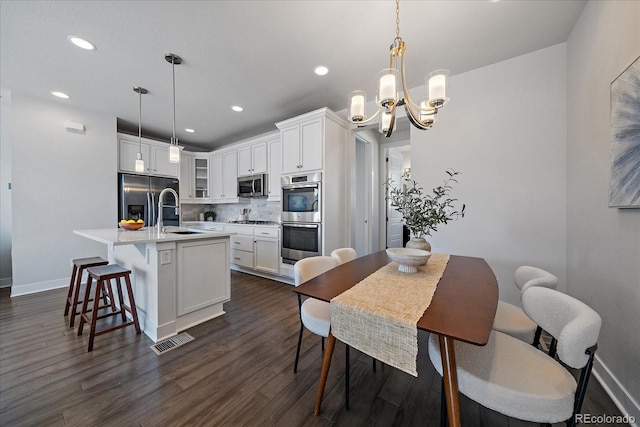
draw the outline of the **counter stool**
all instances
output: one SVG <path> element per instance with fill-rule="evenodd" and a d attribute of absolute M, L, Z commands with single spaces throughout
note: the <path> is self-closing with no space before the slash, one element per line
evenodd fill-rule
<path fill-rule="evenodd" d="M 86 258 L 78 258 L 72 260 L 73 264 L 72 274 L 70 280 L 68 293 L 65 306 L 64 316 L 67 316 L 71 307 L 73 307 L 70 318 L 69 327 L 73 327 L 74 325 L 76 315 L 81 313 L 77 311 L 77 307 L 83 303 L 79 298 L 82 276 L 85 269 L 96 266 L 107 265 L 108 261 L 100 257 L 90 257 Z M 103 299 L 104 305 L 99 308 L 105 308 L 107 305 L 107 297 L 109 297 L 111 309 L 115 310 L 115 307 L 111 293 L 109 288 L 106 294 L 103 292 Z M 94 299 L 88 299 L 91 301 Z"/>
<path fill-rule="evenodd" d="M 141 334 L 133 292 L 130 279 L 130 270 L 124 268 L 117 264 L 111 264 L 107 265 L 90 267 L 87 270 L 89 276 L 85 292 L 85 297 L 83 303 L 78 330 L 78 336 L 82 335 L 83 327 L 85 323 L 90 323 L 90 331 L 88 347 L 88 352 L 92 351 L 95 336 L 104 334 L 127 326 L 134 325 L 137 334 Z M 119 309 L 103 314 L 99 314 L 100 306 L 100 300 L 106 289 L 111 289 L 111 279 L 115 279 L 116 287 L 119 303 Z M 116 316 L 120 314 L 123 322 L 118 325 L 97 331 L 96 326 L 97 320 L 112 316 Z M 129 300 L 129 306 L 124 304 L 121 278 L 125 278 L 124 279 Z M 96 287 L 92 310 L 88 303 L 92 285 L 95 280 Z M 132 321 L 127 321 L 125 312 L 129 312 L 132 317 Z"/>

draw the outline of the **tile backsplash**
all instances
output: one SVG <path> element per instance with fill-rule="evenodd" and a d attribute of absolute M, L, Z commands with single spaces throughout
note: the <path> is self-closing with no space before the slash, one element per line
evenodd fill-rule
<path fill-rule="evenodd" d="M 185 203 L 181 204 L 181 217 L 182 221 L 198 221 L 200 213 L 211 211 L 216 212 L 216 222 L 229 222 L 227 221 L 238 219 L 242 212 L 245 208 L 249 210 L 248 219 L 253 220 L 266 220 L 280 222 L 281 214 L 281 206 L 279 201 L 269 201 L 265 198 L 253 198 L 251 199 L 242 199 L 239 203 L 223 204 L 191 204 Z"/>

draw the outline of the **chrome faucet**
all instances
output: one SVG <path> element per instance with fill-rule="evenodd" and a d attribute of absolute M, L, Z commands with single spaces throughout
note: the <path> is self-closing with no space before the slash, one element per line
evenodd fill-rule
<path fill-rule="evenodd" d="M 158 230 L 158 234 L 165 234 L 165 229 L 163 223 L 163 208 L 165 207 L 163 200 L 166 193 L 171 193 L 173 196 L 175 201 L 175 205 L 171 206 L 166 206 L 167 207 L 175 207 L 175 212 L 178 216 L 180 209 L 180 204 L 177 192 L 171 188 L 164 188 L 160 193 L 158 199 L 158 220 L 157 224 Z"/>

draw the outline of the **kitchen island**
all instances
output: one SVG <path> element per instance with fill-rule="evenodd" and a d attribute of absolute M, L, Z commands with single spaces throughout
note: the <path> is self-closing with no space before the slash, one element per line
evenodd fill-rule
<path fill-rule="evenodd" d="M 134 231 L 116 229 L 73 230 L 75 234 L 108 245 L 108 261 L 131 270 L 131 280 L 141 328 L 155 342 L 168 338 L 183 330 L 224 314 L 223 303 L 230 300 L 230 241 L 229 236 L 234 233 L 214 232 L 195 232 L 186 228 L 168 227 L 165 233 L 159 234 L 155 228 L 147 227 Z"/>

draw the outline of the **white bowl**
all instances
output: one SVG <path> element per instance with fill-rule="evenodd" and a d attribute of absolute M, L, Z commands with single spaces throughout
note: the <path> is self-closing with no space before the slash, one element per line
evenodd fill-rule
<path fill-rule="evenodd" d="M 425 265 L 432 254 L 424 250 L 408 248 L 388 248 L 386 251 L 387 255 L 394 261 L 398 263 L 398 270 L 405 273 L 413 273 L 417 272 L 417 267 L 421 265 Z"/>

